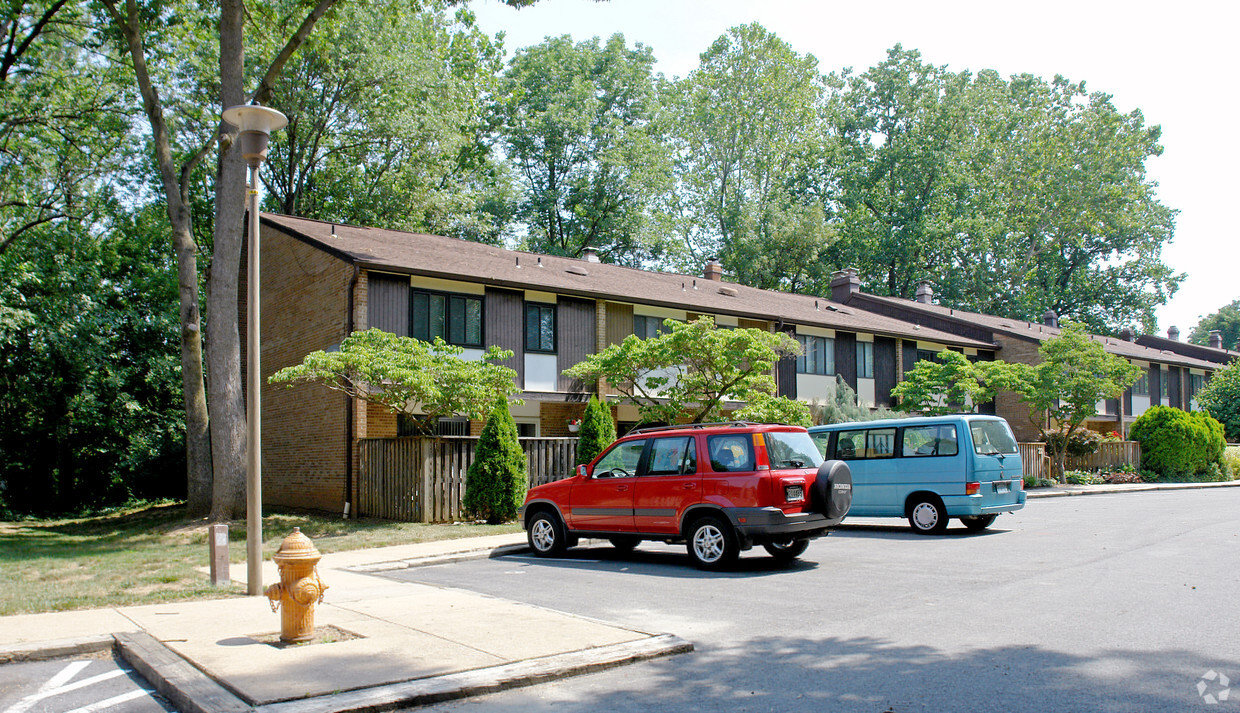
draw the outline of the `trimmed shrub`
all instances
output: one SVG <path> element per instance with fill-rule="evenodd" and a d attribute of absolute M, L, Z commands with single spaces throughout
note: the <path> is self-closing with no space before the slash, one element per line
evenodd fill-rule
<path fill-rule="evenodd" d="M 1202 412 L 1189 413 L 1171 407 L 1156 406 L 1149 409 L 1135 421 L 1130 431 L 1130 437 L 1141 443 L 1143 468 L 1153 471 L 1161 480 L 1174 479 L 1194 479 L 1215 480 L 1224 477 L 1226 467 L 1223 458 L 1226 445 L 1222 426 L 1217 420 Z"/>
<path fill-rule="evenodd" d="M 1102 435 L 1087 429 L 1078 429 L 1067 440 L 1065 451 L 1068 457 L 1081 457 L 1093 454 L 1097 452 L 1103 439 Z M 1047 450 L 1058 450 L 1063 447 L 1065 437 L 1062 431 L 1049 433 L 1044 440 L 1051 447 Z"/>
<path fill-rule="evenodd" d="M 588 464 L 608 446 L 616 440 L 616 429 L 609 407 L 592 395 L 587 405 L 579 431 L 576 460 L 576 464 Z"/>
<path fill-rule="evenodd" d="M 482 430 L 474 462 L 467 470 L 466 489 L 463 500 L 464 509 L 480 519 L 484 519 L 490 524 L 498 524 L 515 518 L 528 488 L 528 479 L 525 455 L 519 444 L 517 427 L 510 412 L 507 398 L 499 397 Z"/>
<path fill-rule="evenodd" d="M 1223 457 L 1226 447 L 1226 441 L 1224 427 L 1221 422 L 1204 412 L 1192 412 L 1189 417 L 1194 421 L 1195 438 L 1201 451 L 1202 461 L 1198 468 L 1198 472 L 1203 472 L 1205 468 L 1212 464 L 1223 465 Z"/>

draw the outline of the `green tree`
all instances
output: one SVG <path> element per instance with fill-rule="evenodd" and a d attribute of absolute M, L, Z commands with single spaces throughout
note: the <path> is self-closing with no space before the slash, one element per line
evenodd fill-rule
<path fill-rule="evenodd" d="M 1209 415 L 1221 422 L 1225 429 L 1227 439 L 1233 442 L 1240 441 L 1240 360 L 1232 362 L 1225 367 L 1215 372 L 1203 390 L 1197 393 L 1196 400 Z"/>
<path fill-rule="evenodd" d="M 1014 363 L 1000 373 L 1001 379 L 995 386 L 1010 389 L 1022 398 L 1029 411 L 1030 422 L 1039 430 L 1052 460 L 1054 475 L 1062 481 L 1067 444 L 1087 419 L 1095 415 L 1097 402 L 1109 398 L 1116 398 L 1140 376 L 1140 369 L 1121 358 L 1107 353 L 1101 343 L 1091 338 L 1082 324 L 1067 323 L 1059 336 L 1046 340 L 1039 348 L 1040 362 L 1035 365 Z"/>
<path fill-rule="evenodd" d="M 892 417 L 896 414 L 883 405 L 873 410 L 860 403 L 855 391 L 842 376 L 837 375 L 835 387 L 831 396 L 825 400 L 815 398 L 809 405 L 813 424 L 817 425 L 865 421 Z"/>
<path fill-rule="evenodd" d="M 652 130 L 655 100 L 652 51 L 639 44 L 630 49 L 618 33 L 601 45 L 598 38 L 574 44 L 569 36 L 546 39 L 543 43 L 518 51 L 505 71 L 494 106 L 493 121 L 505 154 L 515 167 L 522 188 L 516 218 L 528 227 L 524 247 L 535 252 L 579 257 L 585 247 L 595 248 L 606 261 L 635 265 L 649 258 L 647 207 L 669 184 L 666 152 Z"/>
<path fill-rule="evenodd" d="M 510 411 L 507 398 L 502 396 L 497 398 L 481 433 L 474 462 L 468 467 L 463 505 L 466 511 L 486 520 L 490 524 L 497 524 L 514 519 L 528 489 L 528 478 L 525 454 L 519 444 L 517 427 Z"/>
<path fill-rule="evenodd" d="M 666 319 L 667 333 L 646 340 L 630 334 L 621 344 L 615 344 L 564 371 L 567 375 L 588 382 L 603 378 L 627 401 L 637 406 L 644 422 L 674 423 L 685 417 L 694 423 L 720 419 L 724 401 L 751 401 L 776 392 L 772 368 L 779 358 L 800 354 L 800 345 L 788 334 L 754 329 L 717 329 L 711 317 L 703 317 L 688 324 Z"/>
<path fill-rule="evenodd" d="M 317 351 L 307 355 L 302 364 L 286 367 L 270 377 L 270 383 L 318 383 L 356 398 L 384 406 L 393 412 L 414 415 L 418 430 L 431 435 L 438 418 L 456 414 L 479 420 L 485 417 L 497 399 L 515 392 L 515 371 L 498 363 L 512 357 L 512 352 L 491 345 L 477 361 L 459 358 L 464 350 L 437 337 L 433 344 L 372 328 L 363 332 L 355 332 L 343 341 L 338 351 Z"/>
<path fill-rule="evenodd" d="M 1211 331 L 1218 330 L 1221 335 L 1223 348 L 1236 349 L 1240 338 L 1240 300 L 1235 300 L 1213 313 L 1201 318 L 1197 325 L 1191 330 L 1188 339 L 1189 343 L 1208 346 Z"/>
<path fill-rule="evenodd" d="M 485 144 L 484 99 L 494 95 L 503 61 L 500 42 L 481 33 L 468 9 L 448 14 L 449 1 L 404 0 L 385 4 L 346 4 L 322 22 L 275 83 L 272 101 L 289 117 L 289 127 L 271 147 L 268 204 L 282 213 L 332 221 L 434 233 L 495 243 L 505 228 L 508 197 L 507 175 L 491 157 Z"/>
<path fill-rule="evenodd" d="M 764 393 L 755 393 L 744 407 L 732 414 L 733 419 L 763 423 L 777 423 L 807 427 L 814 425 L 809 405 L 801 401 L 774 396 Z"/>
<path fill-rule="evenodd" d="M 667 132 L 674 148 L 676 188 L 663 207 L 668 227 L 680 237 L 699 265 L 705 256 L 719 256 L 727 269 L 742 283 L 773 289 L 798 290 L 823 278 L 820 254 L 834 236 L 827 224 L 827 201 L 822 184 L 809 185 L 801 179 L 821 163 L 828 148 L 820 113 L 825 89 L 813 55 L 802 55 L 757 23 L 732 28 L 703 52 L 699 66 L 686 77 L 665 87 Z"/>
<path fill-rule="evenodd" d="M 958 413 L 968 408 L 974 411 L 981 405 L 994 400 L 999 384 L 1008 383 L 1010 370 L 1009 365 L 1002 361 L 971 361 L 963 354 L 950 350 L 943 350 L 938 353 L 936 361 L 920 360 L 905 376 L 905 380 L 892 388 L 892 395 L 900 399 L 898 409 L 934 415 Z"/>
<path fill-rule="evenodd" d="M 577 464 L 585 464 L 590 462 L 608 446 L 616 440 L 617 435 L 614 421 L 609 407 L 592 394 L 587 405 L 581 425 L 578 439 L 576 460 Z"/>

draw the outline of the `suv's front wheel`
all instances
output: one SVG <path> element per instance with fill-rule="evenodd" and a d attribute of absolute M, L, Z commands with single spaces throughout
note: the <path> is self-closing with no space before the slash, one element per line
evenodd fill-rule
<path fill-rule="evenodd" d="M 544 510 L 534 514 L 528 525 L 527 538 L 529 545 L 536 555 L 543 557 L 560 556 L 566 550 L 567 540 L 564 526 L 555 514 Z"/>
<path fill-rule="evenodd" d="M 739 553 L 739 547 L 731 527 L 720 518 L 713 516 L 705 516 L 695 521 L 688 532 L 687 550 L 696 567 L 707 570 L 719 569 L 729 564 L 736 559 Z"/>

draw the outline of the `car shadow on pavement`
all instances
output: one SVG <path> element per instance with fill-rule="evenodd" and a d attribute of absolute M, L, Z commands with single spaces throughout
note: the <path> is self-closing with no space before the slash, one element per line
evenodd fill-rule
<path fill-rule="evenodd" d="M 976 533 L 963 527 L 950 527 L 941 535 L 923 535 L 913 532 L 907 525 L 899 524 L 842 523 L 832 531 L 832 537 L 856 538 L 874 538 L 896 540 L 923 541 L 933 541 L 937 539 L 968 538 L 988 537 L 1006 534 L 1011 530 L 993 527 Z"/>
<path fill-rule="evenodd" d="M 641 547 L 625 552 L 608 545 L 569 548 L 562 556 L 555 558 L 538 557 L 530 553 L 506 555 L 502 559 L 519 559 L 527 563 L 561 568 L 584 569 L 615 572 L 632 571 L 647 575 L 683 579 L 713 579 L 779 575 L 816 569 L 819 565 L 812 560 L 800 559 L 785 563 L 768 556 L 760 547 L 742 553 L 741 557 L 729 567 L 715 571 L 704 571 L 695 568 L 684 551 L 645 549 Z"/>

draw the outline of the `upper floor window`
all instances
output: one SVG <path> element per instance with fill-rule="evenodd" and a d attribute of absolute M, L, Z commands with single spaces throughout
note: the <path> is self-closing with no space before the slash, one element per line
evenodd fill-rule
<path fill-rule="evenodd" d="M 835 375 L 834 346 L 834 339 L 830 338 L 805 335 L 798 335 L 798 340 L 802 348 L 802 355 L 798 357 L 797 372 L 802 374 Z"/>
<path fill-rule="evenodd" d="M 670 332 L 670 329 L 664 323 L 664 318 L 640 315 L 634 315 L 634 334 L 641 339 L 653 338 Z"/>
<path fill-rule="evenodd" d="M 873 343 L 857 341 L 856 346 L 857 378 L 874 378 L 873 349 Z"/>
<path fill-rule="evenodd" d="M 1149 396 L 1149 380 L 1147 371 L 1143 370 L 1140 377 L 1138 379 L 1132 386 L 1132 394 L 1135 396 Z"/>
<path fill-rule="evenodd" d="M 411 304 L 410 315 L 412 336 L 423 341 L 432 341 L 438 337 L 451 344 L 468 347 L 482 347 L 482 297 L 438 293 L 416 290 L 411 292 Z"/>
<path fill-rule="evenodd" d="M 1160 391 L 1161 399 L 1164 401 L 1169 400 L 1170 372 L 1165 370 L 1160 370 Z"/>
<path fill-rule="evenodd" d="M 930 350 L 924 350 L 918 349 L 916 353 L 917 357 L 917 361 L 925 361 L 936 362 L 937 352 Z"/>
<path fill-rule="evenodd" d="M 556 352 L 556 319 L 555 304 L 525 303 L 525 350 L 535 352 Z"/>
<path fill-rule="evenodd" d="M 1190 387 L 1194 396 L 1204 388 L 1204 375 L 1198 374 L 1190 374 Z"/>

